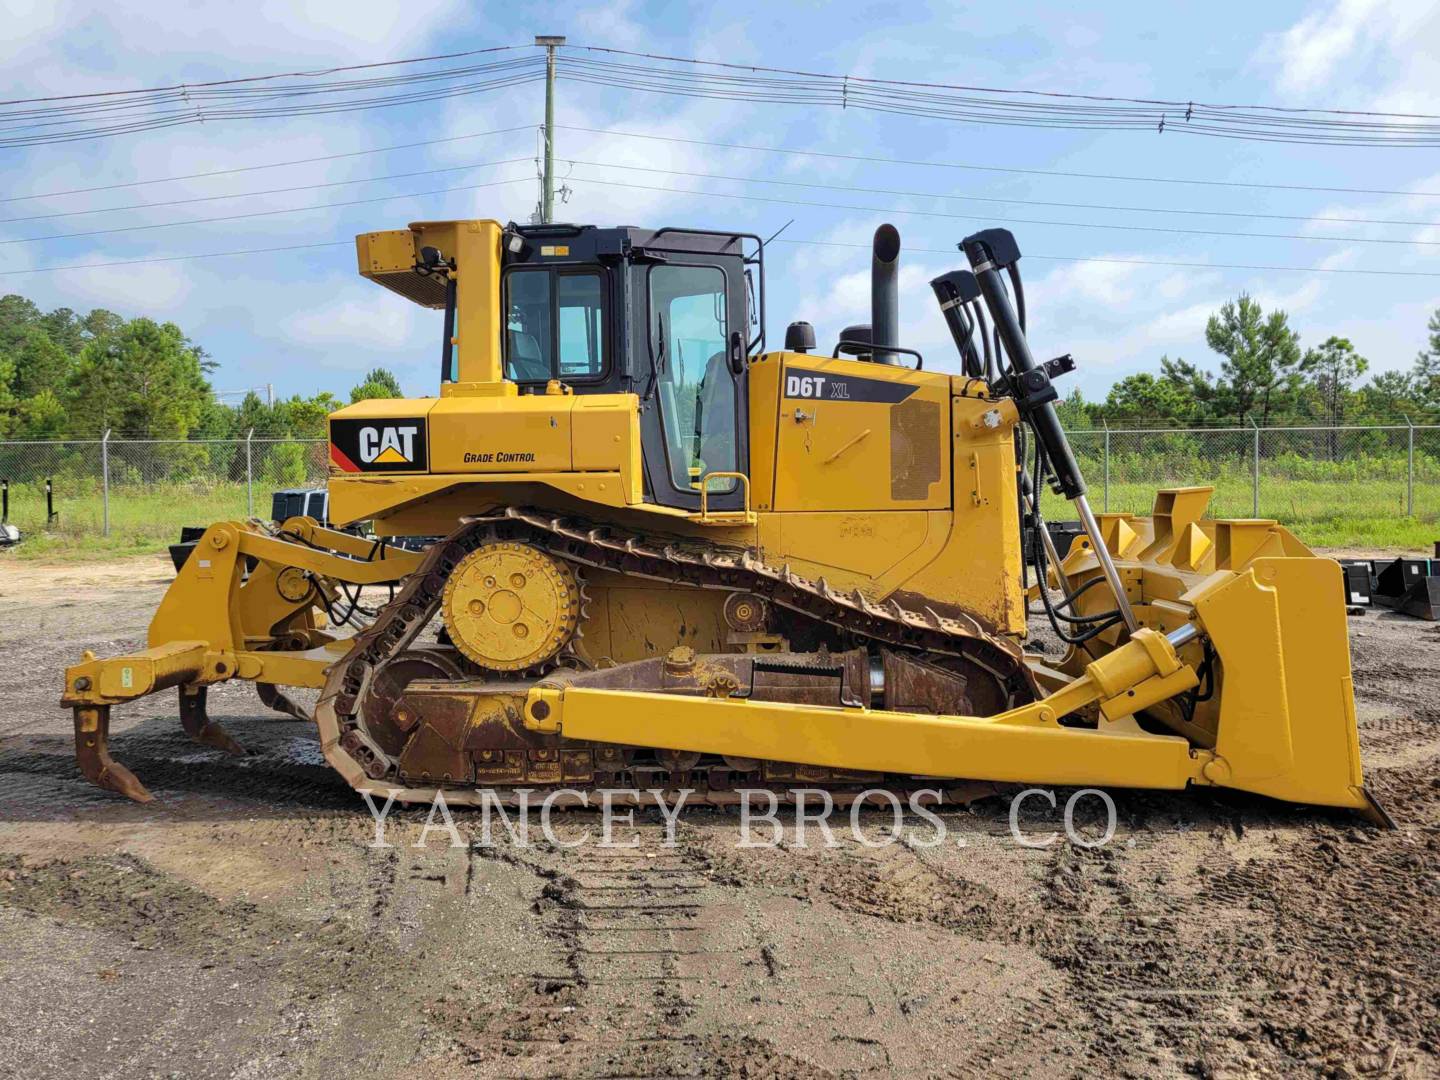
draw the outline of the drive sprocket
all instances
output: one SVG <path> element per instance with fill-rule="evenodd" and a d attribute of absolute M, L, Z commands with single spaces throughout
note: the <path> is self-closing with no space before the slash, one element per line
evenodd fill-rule
<path fill-rule="evenodd" d="M 574 570 L 568 564 L 530 545 L 505 541 L 485 543 L 461 559 L 445 585 L 443 600 L 443 621 L 455 646 L 479 667 L 496 672 L 517 672 L 535 669 L 556 657 L 574 638 L 582 616 L 583 592 Z"/>

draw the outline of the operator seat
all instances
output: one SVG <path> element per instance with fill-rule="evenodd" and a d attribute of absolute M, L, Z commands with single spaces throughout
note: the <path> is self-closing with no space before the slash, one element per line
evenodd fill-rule
<path fill-rule="evenodd" d="M 698 455 L 705 471 L 733 471 L 736 466 L 736 387 L 728 367 L 726 352 L 721 351 L 713 354 L 707 362 L 705 374 L 697 391 L 695 422 Z M 722 487 L 713 490 L 729 490 Z"/>
<path fill-rule="evenodd" d="M 509 377 L 516 382 L 543 382 L 551 379 L 551 373 L 534 335 L 521 331 L 509 330 Z"/>

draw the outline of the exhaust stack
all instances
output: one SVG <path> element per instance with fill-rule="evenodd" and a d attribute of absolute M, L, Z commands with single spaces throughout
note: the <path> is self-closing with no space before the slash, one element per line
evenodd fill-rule
<path fill-rule="evenodd" d="M 885 348 L 899 345 L 898 278 L 898 262 L 901 245 L 898 230 L 887 222 L 876 229 L 873 240 L 872 269 L 872 340 L 874 344 L 873 360 L 878 363 L 895 364 L 899 362 L 899 355 Z"/>

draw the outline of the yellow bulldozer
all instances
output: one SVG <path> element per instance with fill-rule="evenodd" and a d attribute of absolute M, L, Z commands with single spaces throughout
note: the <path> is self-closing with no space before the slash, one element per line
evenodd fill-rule
<path fill-rule="evenodd" d="M 1094 512 L 1053 402 L 1070 357 L 1037 362 L 1028 343 L 1019 247 L 1005 229 L 982 230 L 959 244 L 968 265 L 931 282 L 959 353 L 957 374 L 932 371 L 898 340 L 898 233 L 883 225 L 873 239 L 871 325 L 850 327 L 826 356 L 807 322 L 789 324 L 783 350 L 765 348 L 765 244 L 753 235 L 692 229 L 533 225 L 463 219 L 358 236 L 359 273 L 409 301 L 443 313 L 437 398 L 360 401 L 330 416 L 330 519 L 367 528 L 343 532 L 308 519 L 214 523 L 192 547 L 152 621 L 146 651 L 71 666 L 62 702 L 73 709 L 79 767 L 92 782 L 144 802 L 150 793 L 108 750 L 111 706 L 177 687 L 183 728 L 204 745 L 244 752 L 206 712 L 207 687 L 234 678 L 254 681 L 266 706 L 315 722 L 325 758 L 356 790 L 406 801 L 528 800 L 604 787 L 658 793 L 686 788 L 720 804 L 751 788 L 825 787 L 841 802 L 878 787 L 909 792 L 961 780 L 1172 789 L 1211 785 L 1385 816 L 1363 787 L 1339 569 L 1272 520 L 1207 519 L 1208 487 L 1160 490 L 1150 516 Z M 1039 512 L 1044 488 L 1072 502 L 1085 531 L 1061 557 Z M 1066 645 L 1059 659 L 1024 649 L 1032 606 Z M 289 688 L 319 690 L 311 710 Z"/>

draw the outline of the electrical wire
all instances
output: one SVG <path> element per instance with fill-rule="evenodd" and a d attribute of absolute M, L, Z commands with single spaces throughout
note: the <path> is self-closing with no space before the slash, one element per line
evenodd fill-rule
<path fill-rule="evenodd" d="M 220 201 L 301 191 L 317 190 L 527 162 L 528 156 L 503 159 L 353 179 L 218 195 L 0 219 L 0 225 L 36 220 L 44 220 Z M 1404 239 L 1186 229 L 1106 223 L 1003 218 L 1018 224 L 1032 224 L 1229 237 L 1264 238 L 1427 246 L 1440 246 L 1440 241 Z M 753 184 L 764 184 L 843 191 L 875 192 L 929 198 L 971 200 L 970 196 L 954 196 L 936 192 L 903 191 L 747 177 L 600 162 L 568 158 L 563 160 L 575 165 L 684 176 Z M 264 216 L 295 211 L 281 210 L 67 233 L 50 234 L 0 240 L 0 245 L 106 234 Z M 993 215 L 946 214 L 930 211 L 823 203 L 808 200 L 795 202 L 800 205 L 885 213 L 903 213 L 982 221 L 996 220 Z M 986 202 L 1076 206 L 1110 210 L 1144 210 L 1148 212 L 1201 213 L 1208 212 L 1073 204 L 1030 203 L 1025 200 L 979 199 Z M 1386 221 L 1347 218 L 1330 220 L 1375 224 L 1434 225 L 1440 223 L 1420 221 Z M 322 204 L 314 207 L 355 205 L 376 199 Z M 1302 216 L 1229 214 L 1225 216 L 1285 217 L 1305 220 Z M 728 193 L 705 193 L 737 198 L 769 198 Z M 692 194 L 703 194 L 690 189 L 648 188 Z M 618 183 L 589 177 L 594 183 Z M 465 188 L 446 188 L 437 191 L 457 191 Z M 431 191 L 411 193 L 417 195 L 438 193 Z"/>
<path fill-rule="evenodd" d="M 1024 257 L 1033 260 L 1071 262 L 1091 262 L 1100 264 L 1149 266 L 1200 269 L 1222 269 L 1309 273 L 1343 274 L 1431 278 L 1440 276 L 1440 272 L 1424 271 L 1406 271 L 1314 266 L 1297 266 L 1195 262 L 1186 261 L 1036 254 L 1026 252 Z M 774 243 L 782 244 L 850 248 L 870 250 L 872 245 L 849 242 L 790 239 L 781 238 Z M 907 248 L 911 253 L 954 255 L 953 249 Z"/>
<path fill-rule="evenodd" d="M 887 214 L 900 214 L 949 220 L 981 221 L 986 222 L 998 220 L 1018 224 L 1178 235 L 1271 239 L 1440 247 L 1440 240 L 1429 240 L 1251 232 L 1197 229 L 1116 223 L 1097 223 L 973 214 L 903 208 L 856 205 L 730 192 L 721 192 L 631 183 L 588 177 L 583 179 L 587 183 L 651 191 L 809 207 Z"/>
<path fill-rule="evenodd" d="M 1440 147 L 1440 116 L 1429 114 L 1225 104 L 907 81 L 733 64 L 586 46 L 562 46 L 554 53 L 557 79 L 654 95 L 866 111 L 976 124 L 1076 130 L 1144 131 L 1289 144 L 1382 147 Z M 98 138 L 206 122 L 339 113 L 412 104 L 507 89 L 545 78 L 549 51 L 543 46 L 514 46 L 313 71 L 0 102 L 0 147 L 30 146 Z M 471 60 L 458 66 L 418 67 L 452 59 Z M 511 54 L 475 63 L 480 54 Z M 403 68 L 411 70 L 377 73 L 380 68 Z"/>
<path fill-rule="evenodd" d="M 1212 270 L 1225 269 L 1307 273 L 1318 273 L 1430 278 L 1440 277 L 1440 272 L 1416 271 L 1394 271 L 1347 268 L 1192 262 L 1130 259 L 1088 256 L 1052 255 L 1026 253 L 1025 257 L 1033 260 L 1203 269 Z M 354 248 L 353 238 L 304 244 L 98 262 L 4 270 L 0 270 L 0 277 L 39 273 L 138 265 L 338 247 Z M 871 244 L 779 238 L 772 243 L 781 244 L 849 248 L 871 250 Z M 954 255 L 951 249 L 908 248 L 912 253 Z"/>
<path fill-rule="evenodd" d="M 0 203 L 53 198 L 227 175 L 339 160 L 425 146 L 438 145 L 532 129 L 533 125 L 526 124 L 434 140 L 427 140 L 354 151 L 194 173 L 47 192 L 0 197 Z"/>
<path fill-rule="evenodd" d="M 557 124 L 557 129 L 611 136 L 714 148 L 866 163 L 1078 179 L 1283 191 L 1292 192 L 1299 191 L 1334 194 L 1386 195 L 1440 198 L 1440 191 L 1419 191 L 1290 184 L 1282 184 L 1086 172 L 1013 167 L 954 162 L 943 162 L 820 151 L 715 141 L 569 125 Z"/>
<path fill-rule="evenodd" d="M 77 141 L 218 121 L 335 114 L 436 101 L 498 91 L 545 79 L 545 57 L 534 54 L 490 63 L 380 77 L 247 86 L 212 84 L 78 97 L 58 103 L 13 102 L 0 105 L 0 147 L 23 147 Z"/>
<path fill-rule="evenodd" d="M 515 51 L 530 46 L 524 45 L 491 47 L 423 57 L 326 68 L 220 80 L 189 84 L 175 84 L 159 87 L 92 92 L 77 94 L 5 100 L 0 101 L 0 106 L 44 103 L 190 90 L 263 82 L 283 78 L 311 78 L 353 71 L 460 58 L 498 52 Z"/>
<path fill-rule="evenodd" d="M 562 159 L 574 165 L 641 171 L 703 179 L 870 194 L 877 194 L 976 202 L 1153 214 L 1297 221 L 1316 221 L 1333 223 L 1430 227 L 1440 225 L 1440 221 L 1420 219 L 1392 219 L 1323 215 L 1286 214 L 1165 207 L 1153 207 L 966 195 L 944 192 L 858 186 L 668 169 L 650 165 L 636 166 L 566 157 Z"/>
<path fill-rule="evenodd" d="M 1279 113 L 1309 113 L 1337 115 L 1440 120 L 1440 115 L 1412 113 L 1401 113 L 1304 107 L 1283 107 L 1264 105 L 1215 104 L 1173 99 L 1151 99 L 1031 89 L 1012 89 L 875 78 L 769 67 L 757 65 L 679 57 L 606 47 L 567 45 L 566 49 L 717 68 L 749 73 L 759 72 L 878 85 L 966 91 L 1136 105 L 1161 105 L 1176 109 L 1199 108 L 1222 110 L 1263 110 Z"/>
<path fill-rule="evenodd" d="M 1202 103 L 1089 97 L 1051 92 L 1034 96 L 1025 91 L 915 83 L 726 65 L 676 58 L 646 57 L 672 66 L 587 59 L 567 50 L 557 68 L 557 78 L 645 93 L 759 103 L 833 107 L 974 123 L 1043 128 L 1171 132 L 1276 143 L 1356 146 L 1427 147 L 1440 145 L 1440 117 L 1423 114 L 1379 114 L 1337 110 L 1277 109 L 1261 106 L 1213 106 Z M 726 68 L 724 74 L 699 70 L 699 65 Z M 641 56 L 606 50 L 614 55 Z"/>
<path fill-rule="evenodd" d="M 77 238 L 224 222 L 387 202 L 399 199 L 481 189 L 534 180 L 531 175 L 476 184 L 316 204 L 307 206 L 281 208 L 212 217 L 136 225 L 7 239 L 0 240 L 0 246 Z M 495 165 L 512 163 L 529 159 L 510 159 L 506 162 L 496 162 Z"/>
<path fill-rule="evenodd" d="M 1162 214 L 1334 222 L 1349 224 L 1420 226 L 1440 225 L 1436 221 L 1295 215 L 1111 205 L 957 195 L 942 192 L 879 188 L 710 173 L 566 158 L 571 165 L 645 172 L 740 183 L 963 201 Z M 357 185 L 513 164 L 531 160 L 518 157 L 343 180 L 161 201 L 0 218 L 0 225 L 212 202 Z M 1437 242 L 1405 239 L 1239 232 L 1231 230 L 1186 230 L 1155 227 L 1154 231 L 1205 235 L 1440 246 Z M 1102 223 L 1013 220 L 1022 223 L 1144 231 L 1153 227 Z M 975 220 L 993 220 L 992 215 L 955 215 Z M 45 236 L 2 241 L 7 244 L 54 237 Z M 872 207 L 877 212 L 914 212 L 922 211 L 892 211 Z M 58 235 L 95 235 L 99 233 L 53 234 Z M 164 180 L 136 182 L 157 183 Z"/>
<path fill-rule="evenodd" d="M 397 179 L 464 171 L 530 161 L 529 156 L 435 168 L 377 176 L 276 188 L 109 207 L 22 216 L 13 218 L 0 218 L 0 225 L 37 220 L 45 220 L 212 202 L 373 183 Z"/>
<path fill-rule="evenodd" d="M 72 270 L 86 270 L 113 267 L 175 262 L 214 258 L 288 252 L 337 247 L 354 248 L 353 239 L 304 244 L 169 256 L 163 256 L 92 263 L 83 263 L 0 271 L 0 277 Z"/>

